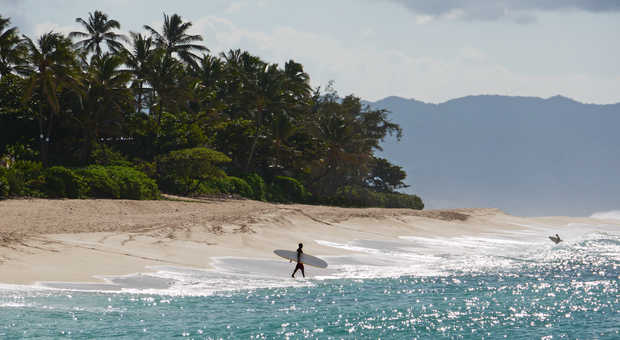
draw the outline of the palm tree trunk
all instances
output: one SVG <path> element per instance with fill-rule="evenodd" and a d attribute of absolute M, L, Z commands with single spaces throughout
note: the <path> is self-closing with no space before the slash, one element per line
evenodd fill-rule
<path fill-rule="evenodd" d="M 255 134 L 248 158 L 245 168 L 245 171 L 246 175 L 249 171 L 249 168 L 251 164 L 257 144 L 258 139 L 260 134 L 262 125 L 260 123 L 258 118 L 256 122 L 257 125 Z"/>
<path fill-rule="evenodd" d="M 245 168 L 245 173 L 248 173 L 251 162 L 252 161 L 255 150 L 257 143 L 259 130 L 258 132 L 257 130 L 256 135 L 252 144 L 248 158 Z"/>
<path fill-rule="evenodd" d="M 43 103 L 39 102 L 39 112 L 40 142 L 40 159 L 44 167 L 48 167 L 49 141 L 49 127 L 48 127 L 47 134 L 44 127 L 45 123 L 43 119 L 43 111 L 42 104 Z M 48 125 L 49 126 L 51 125 L 51 116 L 50 121 Z"/>
<path fill-rule="evenodd" d="M 138 95 L 137 104 L 137 109 L 136 113 L 140 113 L 142 108 L 143 87 L 143 82 L 139 82 L 139 86 L 138 91 L 139 91 Z"/>
<path fill-rule="evenodd" d="M 158 118 L 157 125 L 157 134 L 159 137 L 161 123 L 161 119 L 163 114 L 163 100 L 160 95 L 159 108 Z"/>
<path fill-rule="evenodd" d="M 44 136 L 43 132 L 44 132 L 43 128 L 42 109 L 42 105 L 40 101 L 38 107 L 39 105 L 38 112 L 39 110 L 38 120 L 40 133 L 39 137 L 40 145 L 40 154 L 39 156 L 42 163 L 45 167 L 46 161 L 46 160 L 44 156 L 45 154 L 44 141 Z"/>
<path fill-rule="evenodd" d="M 80 160 L 81 164 L 87 164 L 89 155 L 90 155 L 92 148 L 92 136 L 90 132 L 90 129 L 84 126 L 83 129 L 83 136 L 84 140 L 80 153 Z"/>

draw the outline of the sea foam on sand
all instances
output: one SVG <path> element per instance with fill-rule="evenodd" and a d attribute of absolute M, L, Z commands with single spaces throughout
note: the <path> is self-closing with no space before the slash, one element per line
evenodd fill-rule
<path fill-rule="evenodd" d="M 617 231 L 619 226 L 601 223 L 599 219 L 558 217 L 526 218 L 507 215 L 496 209 L 465 209 L 426 211 L 402 209 L 349 209 L 317 206 L 279 205 L 250 201 L 197 202 L 97 200 L 11 200 L 0 202 L 0 233 L 14 233 L 18 241 L 0 248 L 0 282 L 29 285 L 35 283 L 44 288 L 107 291 L 163 292 L 183 295 L 210 294 L 220 291 L 273 287 L 314 285 L 313 280 L 384 277 L 442 275 L 459 270 L 473 272 L 514 265 L 524 256 L 539 256 L 554 246 L 546 237 L 558 232 L 566 242 L 582 242 L 588 233 Z M 326 270 L 306 266 L 307 280 L 289 278 L 295 265 L 273 254 L 274 249 L 294 249 L 299 241 L 304 243 L 306 252 L 323 258 L 330 264 Z"/>

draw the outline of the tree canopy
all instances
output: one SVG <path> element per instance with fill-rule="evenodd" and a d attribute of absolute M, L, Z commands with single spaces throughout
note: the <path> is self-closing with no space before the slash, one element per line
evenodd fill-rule
<path fill-rule="evenodd" d="M 302 197 L 305 202 L 351 205 L 387 202 L 386 195 L 404 187 L 405 171 L 385 159 L 374 156 L 387 135 L 401 136 L 402 132 L 398 125 L 391 122 L 387 111 L 366 106 L 355 95 L 339 96 L 329 84 L 326 89 L 311 88 L 309 75 L 300 63 L 290 60 L 282 65 L 268 62 L 249 52 L 236 49 L 210 55 L 202 36 L 189 33 L 192 23 L 175 14 L 164 14 L 161 28 L 144 25 L 145 32 L 130 32 L 128 38 L 120 32 L 121 24 L 101 11 L 95 10 L 85 19 L 76 18 L 83 29 L 66 35 L 51 31 L 33 39 L 19 35 L 18 28 L 10 26 L 10 19 L 0 17 L 0 119 L 3 134 L 0 140 L 0 156 L 13 161 L 40 161 L 43 167 L 62 166 L 77 168 L 113 162 L 142 171 L 158 182 L 164 191 L 169 183 L 182 183 L 182 194 L 194 194 L 202 188 L 255 188 L 282 190 L 290 186 L 304 195 L 255 194 L 255 197 Z M 55 168 L 55 187 L 64 188 L 56 177 L 72 178 L 69 172 Z M 104 169 L 90 168 L 82 173 L 94 176 Z M 353 198 L 353 194 L 366 195 L 364 199 Z M 409 206 L 419 208 L 423 206 L 420 202 Z"/>

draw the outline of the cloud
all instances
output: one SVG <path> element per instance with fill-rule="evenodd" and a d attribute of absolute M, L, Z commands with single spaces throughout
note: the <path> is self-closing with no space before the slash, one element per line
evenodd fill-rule
<path fill-rule="evenodd" d="M 0 6 L 1 4 L 3 8 L 18 7 L 16 6 L 20 5 L 20 1 L 18 0 L 0 0 Z"/>
<path fill-rule="evenodd" d="M 301 63 L 310 75 L 313 86 L 325 85 L 329 80 L 335 80 L 337 88 L 341 94 L 353 93 L 369 100 L 376 100 L 391 95 L 416 98 L 432 102 L 442 102 L 446 100 L 472 94 L 499 94 L 537 96 L 551 96 L 559 93 L 586 102 L 610 102 L 620 90 L 620 79 L 611 75 L 601 76 L 571 72 L 553 75 L 522 72 L 510 68 L 494 58 L 484 47 L 466 42 L 455 48 L 455 53 L 443 56 L 434 56 L 422 54 L 412 54 L 398 48 L 377 48 L 372 44 L 344 44 L 335 36 L 306 31 L 287 26 L 277 26 L 262 30 L 251 29 L 225 18 L 213 16 L 208 16 L 194 21 L 193 32 L 202 34 L 205 38 L 205 43 L 214 54 L 233 48 L 245 49 L 269 62 L 283 63 L 291 58 Z M 372 30 L 359 32 L 361 40 L 372 35 Z"/>
<path fill-rule="evenodd" d="M 439 1 L 417 0 L 386 0 L 404 6 L 418 15 L 425 15 L 437 18 L 490 21 L 494 20 L 507 19 L 520 23 L 528 23 L 534 21 L 536 11 L 550 11 L 577 10 L 596 13 L 620 11 L 620 1 L 616 0 L 564 0 L 560 1 L 542 0 L 504 0 L 500 1 L 478 0 L 445 0 Z"/>
<path fill-rule="evenodd" d="M 237 12 L 241 10 L 248 5 L 246 4 L 248 3 L 236 1 L 238 2 L 232 2 L 230 3 L 228 8 L 224 11 L 227 13 L 232 13 Z"/>
<path fill-rule="evenodd" d="M 0 13 L 1 16 L 6 18 L 7 17 L 11 19 L 11 26 L 16 26 L 20 28 L 28 25 L 29 21 L 27 18 L 27 12 L 22 1 L 18 0 L 0 0 L 0 8 L 2 9 Z"/>
<path fill-rule="evenodd" d="M 58 33 L 63 33 L 61 34 L 67 35 L 71 32 L 76 31 L 83 31 L 83 28 L 76 25 L 66 26 L 62 26 L 54 23 L 48 22 L 42 22 L 36 24 L 34 28 L 34 37 L 38 37 L 42 35 L 51 31 Z"/>

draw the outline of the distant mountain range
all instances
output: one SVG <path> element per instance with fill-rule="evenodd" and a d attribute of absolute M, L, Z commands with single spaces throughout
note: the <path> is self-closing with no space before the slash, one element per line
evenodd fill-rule
<path fill-rule="evenodd" d="M 547 98 L 483 95 L 458 98 L 439 104 L 431 104 L 411 99 L 390 97 L 374 102 L 366 102 L 374 108 L 383 108 L 391 111 L 390 118 L 402 127 L 404 135 L 400 142 L 391 137 L 383 143 L 384 150 L 381 155 L 404 168 L 408 174 L 407 183 L 412 186 L 404 191 L 420 194 L 428 208 L 479 207 L 495 207 L 512 214 L 529 216 L 552 215 L 588 216 L 595 212 L 620 209 L 620 103 L 607 105 L 584 104 L 562 96 Z"/>

